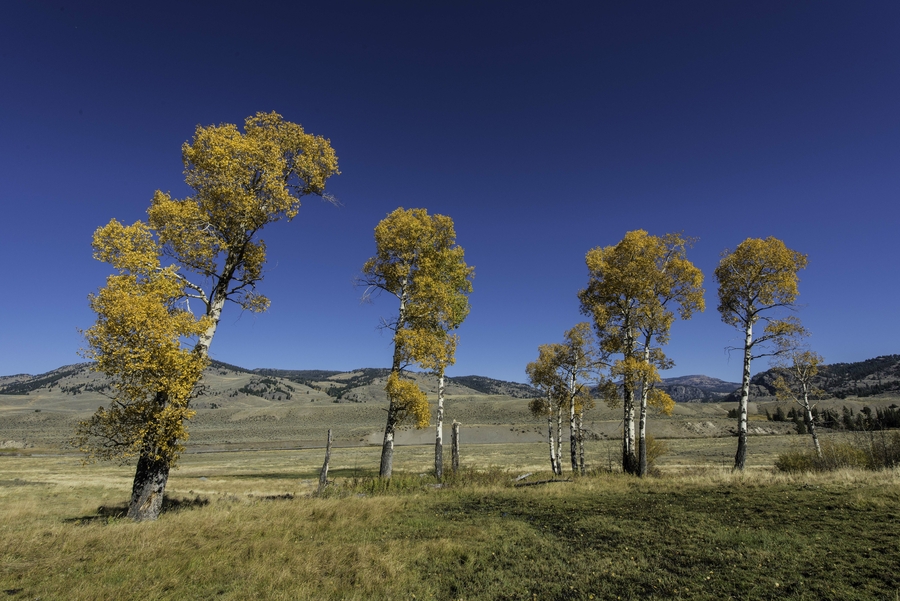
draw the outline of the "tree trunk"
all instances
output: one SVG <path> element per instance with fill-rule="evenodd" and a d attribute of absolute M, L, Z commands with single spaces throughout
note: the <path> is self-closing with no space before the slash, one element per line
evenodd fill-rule
<path fill-rule="evenodd" d="M 806 386 L 804 386 L 803 395 L 803 407 L 805 411 L 804 418 L 808 431 L 812 438 L 816 454 L 819 459 L 824 458 L 818 438 L 814 420 L 808 398 L 808 391 Z"/>
<path fill-rule="evenodd" d="M 624 392 L 624 415 L 623 419 L 624 423 L 623 438 L 623 472 L 630 474 L 636 474 L 638 470 L 638 464 L 635 447 L 635 423 L 634 390 L 632 385 L 626 385 Z"/>
<path fill-rule="evenodd" d="M 575 400 L 575 387 L 576 383 L 574 370 L 570 376 L 569 389 L 569 419 L 570 441 L 570 457 L 572 472 L 573 474 L 578 472 L 577 447 L 576 421 Z"/>
<path fill-rule="evenodd" d="M 561 443 L 562 421 L 562 407 L 561 403 L 557 408 L 556 449 L 557 447 L 557 468 L 556 475 L 562 475 L 561 460 L 562 462 L 561 456 L 562 450 Z"/>
<path fill-rule="evenodd" d="M 649 387 L 644 384 L 642 388 L 639 412 L 638 447 L 638 469 L 637 474 L 640 478 L 646 476 L 648 469 L 646 432 L 647 410 Z"/>
<path fill-rule="evenodd" d="M 394 440 L 396 424 L 397 420 L 396 415 L 396 409 L 391 401 L 388 410 L 387 421 L 384 434 L 379 475 L 383 478 L 390 478 L 392 474 L 392 461 L 394 445 Z"/>
<path fill-rule="evenodd" d="M 210 345 L 217 329 L 228 295 L 228 290 L 238 266 L 243 260 L 244 249 L 233 249 L 228 251 L 222 270 L 222 274 L 217 280 L 206 305 L 206 316 L 210 318 L 209 326 L 206 331 L 200 334 L 195 350 L 200 352 L 204 357 L 208 357 Z"/>
<path fill-rule="evenodd" d="M 392 465 L 395 431 L 398 420 L 398 412 L 393 399 L 389 397 L 389 405 L 383 441 L 379 475 L 383 478 L 390 478 L 392 474 Z M 401 328 L 405 321 L 406 299 L 406 280 L 402 285 L 402 290 L 400 296 L 400 306 L 398 314 L 397 328 Z M 401 350 L 396 341 L 397 330 L 394 335 L 394 349 L 391 373 L 399 373 L 402 362 Z"/>
<path fill-rule="evenodd" d="M 635 440 L 635 389 L 634 375 L 626 373 L 623 379 L 623 459 L 622 464 L 624 472 L 632 475 L 638 473 L 638 460 L 636 455 Z M 625 360 L 634 356 L 635 348 L 635 342 L 631 319 L 627 316 L 624 324 L 625 336 L 623 354 Z"/>
<path fill-rule="evenodd" d="M 583 405 L 578 414 L 577 432 L 578 436 L 579 452 L 579 472 L 581 475 L 585 475 L 585 464 L 584 441 L 583 418 Z"/>
<path fill-rule="evenodd" d="M 161 512 L 171 464 L 171 458 L 154 458 L 159 447 L 155 444 L 149 443 L 147 447 L 141 451 L 136 468 L 127 516 L 136 521 L 156 520 Z M 226 298 L 227 281 L 220 280 L 219 285 L 215 288 L 207 306 L 206 315 L 211 318 L 210 325 L 199 337 L 194 350 L 206 358 L 219 322 Z M 167 401 L 167 392 L 163 391 L 156 394 L 156 401 L 160 406 L 160 410 L 164 409 Z M 178 441 L 172 440 L 169 445 L 174 446 Z"/>
<path fill-rule="evenodd" d="M 741 396 L 738 414 L 738 445 L 733 470 L 743 470 L 745 466 L 747 451 L 748 423 L 748 404 L 750 381 L 750 374 L 752 355 L 752 323 L 748 323 L 745 330 L 745 339 Z"/>
<path fill-rule="evenodd" d="M 134 479 L 127 517 L 135 521 L 157 520 L 162 509 L 166 485 L 170 469 L 170 465 L 168 459 L 153 459 L 151 450 L 141 452 L 138 462 Z"/>
<path fill-rule="evenodd" d="M 451 440 L 451 468 L 454 473 L 458 472 L 460 460 L 459 447 L 459 435 L 460 425 L 458 422 L 454 421 L 452 425 Z"/>
<path fill-rule="evenodd" d="M 320 473 L 317 494 L 321 494 L 325 489 L 327 485 L 327 479 L 330 462 L 331 449 L 333 440 L 332 429 L 328 429 L 326 449 L 324 464 Z"/>
<path fill-rule="evenodd" d="M 445 383 L 444 371 L 441 369 L 439 375 L 438 397 L 437 416 L 435 450 L 435 463 L 434 461 L 436 479 L 440 482 L 443 474 L 443 427 L 444 407 L 443 407 Z"/>
<path fill-rule="evenodd" d="M 646 431 L 648 396 L 650 391 L 650 387 L 647 382 L 642 381 L 639 411 L 638 444 L 638 455 L 637 474 L 640 478 L 646 476 L 648 468 L 647 451 Z M 647 334 L 643 347 L 643 360 L 646 364 L 650 365 L 650 347 L 651 337 Z"/>
<path fill-rule="evenodd" d="M 171 465 L 171 456 L 167 453 L 160 453 L 160 446 L 166 441 L 158 441 L 149 434 L 143 443 L 136 468 L 127 516 L 135 521 L 157 520 L 162 510 L 166 486 Z M 156 410 L 160 412 L 164 410 L 167 404 L 168 396 L 166 392 L 158 392 L 155 396 Z M 177 441 L 171 440 L 168 445 L 169 450 L 173 447 Z"/>
<path fill-rule="evenodd" d="M 554 474 L 558 474 L 557 460 L 557 456 L 553 431 L 553 407 L 550 403 L 550 399 L 548 394 L 548 434 L 550 457 L 551 465 L 551 469 Z"/>

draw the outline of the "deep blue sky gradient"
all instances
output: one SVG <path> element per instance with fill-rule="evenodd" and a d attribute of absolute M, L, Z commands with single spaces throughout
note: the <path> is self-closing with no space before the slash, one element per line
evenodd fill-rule
<path fill-rule="evenodd" d="M 0 374 L 37 373 L 79 360 L 80 333 L 94 321 L 85 297 L 102 285 L 109 269 L 91 258 L 90 233 L 113 218 L 129 223 L 142 218 L 155 189 L 186 195 L 179 150 L 198 124 L 241 123 L 248 114 L 273 110 L 332 141 L 343 172 L 328 183 L 341 208 L 309 197 L 296 220 L 264 231 L 270 258 L 262 291 L 272 299 L 270 312 L 255 316 L 229 305 L 211 349 L 213 358 L 248 367 L 348 369 L 390 364 L 390 339 L 375 327 L 397 307 L 386 295 L 365 306 L 352 280 L 374 249 L 372 229 L 398 205 L 450 215 L 477 278 L 452 375 L 478 374 L 520 381 L 539 344 L 561 340 L 563 331 L 582 319 L 575 294 L 588 280 L 583 256 L 592 247 L 616 244 L 628 230 L 677 231 L 700 238 L 688 256 L 706 273 L 707 311 L 674 327 L 668 352 L 678 365 L 667 376 L 701 373 L 736 382 L 740 376 L 740 356 L 723 350 L 741 342 L 738 333 L 719 321 L 713 272 L 721 252 L 749 237 L 775 236 L 810 257 L 809 268 L 801 274 L 801 318 L 813 333 L 812 344 L 831 363 L 900 352 L 898 253 L 900 170 L 900 2 L 710 2 L 456 2 L 172 4 L 15 2 L 6 7 L 0 25 L 0 249 L 7 270 L 0 305 Z"/>

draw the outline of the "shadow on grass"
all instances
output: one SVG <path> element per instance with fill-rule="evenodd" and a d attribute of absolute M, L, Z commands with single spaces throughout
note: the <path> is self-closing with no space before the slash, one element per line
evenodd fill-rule
<path fill-rule="evenodd" d="M 248 494 L 248 498 L 256 499 L 264 501 L 287 500 L 293 500 L 295 497 L 295 495 L 291 493 L 286 493 L 278 495 L 254 496 L 253 494 Z"/>
<path fill-rule="evenodd" d="M 320 472 L 318 469 L 314 471 L 284 472 L 234 473 L 236 474 L 222 474 L 216 477 L 226 478 L 230 478 L 238 480 L 259 479 L 266 480 L 318 480 Z M 340 468 L 333 468 L 328 471 L 329 478 L 352 478 L 373 477 L 378 475 L 378 469 Z"/>
<path fill-rule="evenodd" d="M 97 523 L 108 524 L 126 517 L 128 509 L 128 503 L 123 503 L 115 505 L 98 507 L 97 514 L 64 519 L 63 523 L 71 523 L 79 525 L 85 525 Z M 165 496 L 163 500 L 163 505 L 161 513 L 166 513 L 179 511 L 189 509 L 198 509 L 206 506 L 210 503 L 209 499 L 198 496 L 193 499 L 182 499 Z"/>
<path fill-rule="evenodd" d="M 24 480 L 16 478 L 12 480 L 0 480 L 0 487 L 8 487 L 31 486 L 51 486 L 55 484 L 50 482 L 32 481 Z"/>

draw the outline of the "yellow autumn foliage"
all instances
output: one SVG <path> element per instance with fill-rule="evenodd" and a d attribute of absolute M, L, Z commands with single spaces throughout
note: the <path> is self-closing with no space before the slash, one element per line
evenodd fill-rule
<path fill-rule="evenodd" d="M 742 242 L 732 251 L 725 251 L 715 271 L 715 275 L 719 283 L 719 311 L 725 324 L 741 327 L 754 324 L 759 318 L 759 313 L 777 306 L 792 306 L 798 295 L 798 271 L 806 267 L 808 260 L 806 255 L 787 248 L 783 241 L 773 237 L 763 239 L 750 238 Z"/>
<path fill-rule="evenodd" d="M 430 421 L 430 411 L 426 395 L 414 382 L 407 380 L 402 380 L 397 372 L 391 372 L 386 383 L 385 390 L 397 414 L 397 423 L 402 423 L 409 419 L 413 420 L 417 428 L 424 428 L 428 426 Z"/>
<path fill-rule="evenodd" d="M 230 300 L 251 311 L 265 311 L 270 301 L 256 290 L 266 261 L 266 245 L 258 235 L 265 225 L 297 216 L 301 197 L 310 194 L 324 196 L 325 180 L 338 173 L 337 159 L 328 139 L 310 134 L 274 113 L 259 113 L 246 119 L 243 133 L 235 124 L 197 127 L 192 141 L 182 146 L 185 180 L 194 193 L 180 200 L 160 191 L 155 192 L 148 210 L 148 221 L 126 226 L 114 220 L 94 232 L 94 257 L 109 264 L 119 273 L 108 278 L 106 286 L 90 297 L 91 307 L 97 314 L 97 323 L 84 333 L 88 346 L 83 355 L 96 361 L 95 368 L 110 377 L 115 388 L 114 402 L 80 425 L 75 440 L 92 458 L 125 459 L 139 454 L 145 459 L 174 462 L 188 433 L 183 423 L 193 415 L 188 405 L 207 362 L 208 350 L 226 301 Z M 188 300 L 203 309 L 197 318 L 188 309 Z"/>
<path fill-rule="evenodd" d="M 145 275 L 129 273 L 109 276 L 106 287 L 90 297 L 91 308 L 98 314 L 98 322 L 84 333 L 88 346 L 85 356 L 96 361 L 95 369 L 112 376 L 114 400 L 107 409 L 102 407 L 88 420 L 80 423 L 74 441 L 92 459 L 128 459 L 149 448 L 154 459 L 165 458 L 173 463 L 183 448 L 181 443 L 188 435 L 183 423 L 195 414 L 189 407 L 190 398 L 207 362 L 206 356 L 183 346 L 181 340 L 199 335 L 207 326 L 207 317 L 196 318 L 179 304 L 182 298 L 180 281 L 174 276 L 174 268 L 168 268 Z"/>

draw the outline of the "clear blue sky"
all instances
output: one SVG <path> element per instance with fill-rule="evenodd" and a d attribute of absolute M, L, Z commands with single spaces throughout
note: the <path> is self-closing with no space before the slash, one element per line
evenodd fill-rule
<path fill-rule="evenodd" d="M 576 294 L 588 281 L 583 255 L 592 247 L 616 244 L 628 230 L 680 231 L 700 239 L 688 256 L 706 273 L 707 311 L 689 322 L 675 324 L 668 352 L 678 365 L 666 376 L 701 373 L 737 382 L 741 357 L 723 352 L 740 337 L 718 318 L 713 272 L 721 252 L 749 237 L 777 236 L 810 258 L 801 278 L 801 316 L 826 362 L 853 361 L 900 351 L 897 229 L 900 223 L 900 2 L 360 2 L 206 3 L 88 3 L 8 2 L 0 20 L 0 246 L 6 273 L 0 303 L 0 374 L 37 373 L 79 360 L 80 333 L 93 322 L 86 295 L 103 284 L 108 268 L 91 258 L 91 231 L 113 218 L 129 223 L 141 218 L 156 188 L 185 196 L 179 148 L 198 124 L 241 123 L 248 114 L 273 110 L 332 141 L 343 173 L 328 183 L 341 208 L 309 197 L 296 220 L 265 230 L 270 262 L 261 290 L 273 300 L 268 314 L 242 314 L 229 305 L 211 349 L 212 358 L 248 367 L 347 369 L 390 365 L 390 339 L 376 330 L 379 318 L 397 309 L 391 297 L 363 306 L 351 281 L 374 250 L 372 231 L 379 220 L 400 205 L 451 215 L 476 276 L 470 316 L 463 326 L 454 375 L 477 374 L 520 381 L 539 344 L 560 340 L 564 330 L 581 320 Z"/>

